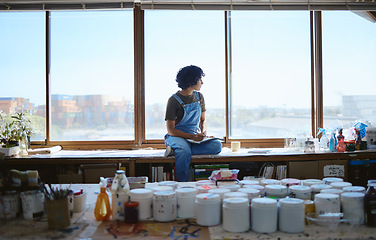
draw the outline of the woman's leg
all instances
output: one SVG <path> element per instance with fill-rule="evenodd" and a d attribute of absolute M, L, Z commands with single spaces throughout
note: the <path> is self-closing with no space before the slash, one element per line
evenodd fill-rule
<path fill-rule="evenodd" d="M 192 155 L 211 154 L 217 154 L 221 152 L 222 148 L 222 142 L 216 139 L 214 140 L 209 141 L 199 144 L 192 144 Z"/>
<path fill-rule="evenodd" d="M 189 181 L 190 168 L 191 156 L 191 144 L 186 141 L 185 139 L 178 137 L 168 136 L 165 140 L 166 145 L 167 145 L 174 149 L 175 153 L 175 164 L 177 181 L 180 182 L 185 182 Z"/>

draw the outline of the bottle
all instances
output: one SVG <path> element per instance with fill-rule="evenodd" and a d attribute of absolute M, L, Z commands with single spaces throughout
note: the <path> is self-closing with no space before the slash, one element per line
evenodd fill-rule
<path fill-rule="evenodd" d="M 329 142 L 329 151 L 331 152 L 335 152 L 336 150 L 336 144 L 337 140 L 336 142 L 335 132 L 333 131 L 331 134 Z"/>
<path fill-rule="evenodd" d="M 376 227 L 376 189 L 375 191 L 376 184 L 376 180 L 368 180 L 368 188 L 364 197 L 365 220 L 365 224 L 368 226 L 372 227 Z"/>
<path fill-rule="evenodd" d="M 112 209 L 112 215 L 114 220 L 124 220 L 124 205 L 129 199 L 129 184 L 126 176 L 125 175 L 125 171 L 121 170 L 117 170 L 111 187 Z"/>
<path fill-rule="evenodd" d="M 100 192 L 98 195 L 95 208 L 94 211 L 94 215 L 97 221 L 102 221 L 109 220 L 111 216 L 112 212 L 109 200 L 109 197 L 107 193 L 106 192 L 106 183 L 104 178 L 101 178 L 100 187 Z"/>
<path fill-rule="evenodd" d="M 320 150 L 325 151 L 327 151 L 329 148 L 329 140 L 326 133 L 325 129 L 321 128 L 319 128 L 319 132 L 318 134 L 322 133 L 322 136 L 321 136 L 319 144 Z"/>
<path fill-rule="evenodd" d="M 23 133 L 19 143 L 19 147 L 20 151 L 19 154 L 22 158 L 23 157 L 28 155 L 28 150 L 27 152 L 28 146 L 27 137 L 25 133 Z"/>
<path fill-rule="evenodd" d="M 342 134 L 342 129 L 339 130 L 339 135 L 337 136 L 338 142 L 337 146 L 336 148 L 337 152 L 345 152 L 346 150 L 346 145 L 344 141 L 345 137 Z"/>
<path fill-rule="evenodd" d="M 356 133 L 355 146 L 356 151 L 357 150 L 360 150 L 361 140 L 362 140 L 360 132 L 360 129 L 358 128 L 355 129 Z"/>

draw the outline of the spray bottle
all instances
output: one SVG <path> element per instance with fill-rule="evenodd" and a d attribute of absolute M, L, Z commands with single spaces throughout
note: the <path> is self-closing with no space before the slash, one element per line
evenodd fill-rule
<path fill-rule="evenodd" d="M 109 200 L 109 197 L 107 193 L 106 192 L 106 180 L 102 177 L 101 176 L 99 186 L 100 184 L 100 192 L 98 195 L 95 208 L 94 211 L 94 215 L 97 221 L 100 221 L 109 220 L 111 216 L 112 212 Z"/>
<path fill-rule="evenodd" d="M 329 151 L 332 152 L 336 152 L 337 139 L 335 135 L 335 130 L 332 130 L 332 131 L 329 141 Z"/>
<path fill-rule="evenodd" d="M 320 135 L 318 134 L 322 133 L 322 137 L 321 135 L 319 146 L 320 146 L 320 150 L 325 151 L 327 151 L 329 148 L 329 140 L 326 133 L 326 130 L 322 128 L 319 128 L 319 131 L 317 135 Z"/>

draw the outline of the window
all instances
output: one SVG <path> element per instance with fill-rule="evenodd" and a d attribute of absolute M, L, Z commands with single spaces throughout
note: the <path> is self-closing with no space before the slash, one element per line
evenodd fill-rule
<path fill-rule="evenodd" d="M 134 92 L 133 83 L 134 79 L 133 48 L 133 11 L 80 11 L 76 12 L 51 12 L 51 118 L 52 127 L 51 140 L 60 140 L 67 141 L 74 140 L 87 141 L 110 140 L 134 140 Z"/>
<path fill-rule="evenodd" d="M 237 11 L 231 12 L 232 52 L 232 71 L 231 82 L 232 86 L 231 105 L 231 124 L 230 137 L 239 139 L 276 138 L 282 138 L 299 134 L 307 134 L 311 132 L 310 59 L 310 52 L 309 11 Z"/>
<path fill-rule="evenodd" d="M 351 12 L 345 11 L 329 12 L 323 12 L 323 76 L 324 90 L 323 94 L 324 110 L 324 127 L 342 125 L 345 130 L 351 128 L 355 122 L 359 120 L 365 122 L 369 121 L 376 124 L 376 83 L 375 79 L 376 73 L 376 25 L 369 21 Z"/>
<path fill-rule="evenodd" d="M 0 31 L 1 35 L 0 40 L 1 51 L 0 58 L 0 82 L 1 86 L 0 101 L 0 110 L 3 110 L 5 114 L 10 115 L 16 112 L 28 112 L 32 114 L 31 119 L 34 124 L 35 132 L 31 140 L 44 140 L 46 137 L 46 114 L 45 110 L 46 106 L 45 81 L 45 12 L 0 12 Z"/>
<path fill-rule="evenodd" d="M 145 11 L 145 96 L 146 108 L 145 113 L 146 139 L 162 139 L 166 133 L 165 114 L 167 101 L 170 96 L 179 90 L 175 81 L 176 75 L 180 68 L 189 65 L 195 65 L 201 67 L 206 75 L 203 79 L 204 83 L 201 90 L 204 96 L 207 111 L 206 115 L 208 126 L 208 134 L 220 137 L 225 136 L 225 63 L 224 51 L 225 47 L 224 41 L 225 37 L 224 32 L 224 15 L 223 11 L 161 11 L 154 10 L 150 11 Z"/>

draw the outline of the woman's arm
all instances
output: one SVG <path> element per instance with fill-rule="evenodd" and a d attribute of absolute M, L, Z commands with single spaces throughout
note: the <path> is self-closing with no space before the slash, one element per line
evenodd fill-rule
<path fill-rule="evenodd" d="M 181 131 L 175 128 L 175 121 L 171 120 L 166 120 L 167 131 L 169 135 L 177 137 L 179 137 L 187 139 L 191 139 L 196 141 L 200 141 L 206 136 L 202 133 L 192 134 Z"/>
<path fill-rule="evenodd" d="M 200 121 L 200 125 L 201 133 L 205 135 L 206 136 L 207 129 L 207 125 L 205 112 L 202 112 L 201 115 Z"/>

